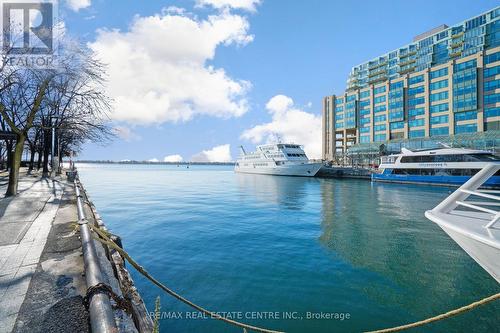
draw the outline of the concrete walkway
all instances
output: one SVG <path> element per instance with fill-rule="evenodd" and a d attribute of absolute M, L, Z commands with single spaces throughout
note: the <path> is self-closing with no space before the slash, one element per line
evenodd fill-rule
<path fill-rule="evenodd" d="M 6 189 L 7 174 L 3 172 L 0 176 L 0 300 L 0 333 L 12 332 L 22 304 L 46 243 L 54 219 L 58 210 L 63 190 L 62 183 L 58 180 L 44 179 L 34 176 L 22 175 L 19 185 L 19 196 L 12 198 L 4 198 L 3 195 Z"/>

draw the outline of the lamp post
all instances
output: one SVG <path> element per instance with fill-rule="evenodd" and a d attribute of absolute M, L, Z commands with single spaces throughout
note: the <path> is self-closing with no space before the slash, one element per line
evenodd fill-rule
<path fill-rule="evenodd" d="M 53 171 L 57 170 L 58 165 L 58 161 L 55 160 L 55 141 L 56 127 L 54 122 L 53 124 L 53 119 L 57 119 L 61 117 L 58 115 L 54 115 L 56 116 L 51 116 L 51 127 L 52 131 L 51 153 L 51 157 L 52 171 L 50 172 L 55 172 Z"/>

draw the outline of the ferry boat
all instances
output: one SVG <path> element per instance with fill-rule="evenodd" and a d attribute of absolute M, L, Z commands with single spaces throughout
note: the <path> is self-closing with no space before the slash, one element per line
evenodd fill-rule
<path fill-rule="evenodd" d="M 495 162 L 500 162 L 499 158 L 490 152 L 482 150 L 475 150 L 460 148 L 443 148 L 413 151 L 403 148 L 400 154 L 396 154 L 382 157 L 381 163 L 379 167 L 380 173 L 376 173 L 372 174 L 372 181 L 405 183 L 426 184 L 453 186 L 460 186 L 466 182 L 488 163 Z M 487 187 L 500 187 L 500 172 L 490 178 L 484 185 Z"/>
<path fill-rule="evenodd" d="M 314 177 L 323 165 L 321 162 L 311 162 L 301 146 L 296 144 L 291 144 L 277 143 L 277 144 L 258 145 L 255 152 L 247 153 L 244 148 L 240 145 L 241 155 L 235 165 L 235 172 L 245 173 L 274 175 L 291 176 L 299 176 Z"/>

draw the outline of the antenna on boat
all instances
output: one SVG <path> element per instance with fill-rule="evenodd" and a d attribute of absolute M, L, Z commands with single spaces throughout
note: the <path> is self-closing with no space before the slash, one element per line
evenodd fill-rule
<path fill-rule="evenodd" d="M 239 146 L 241 151 L 242 155 L 246 155 L 246 152 L 243 146 L 241 145 Z"/>

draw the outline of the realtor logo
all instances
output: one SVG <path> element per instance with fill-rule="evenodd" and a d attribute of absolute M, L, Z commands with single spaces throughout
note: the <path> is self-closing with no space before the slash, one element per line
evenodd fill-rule
<path fill-rule="evenodd" d="M 53 62 L 52 56 L 56 50 L 55 45 L 54 31 L 56 18 L 56 1 L 16 0 L 1 0 L 0 15 L 2 31 L 2 52 L 8 56 L 10 63 L 15 62 L 15 65 L 26 65 L 40 67 L 44 67 Z M 23 55 L 22 63 L 12 59 Z M 32 57 L 30 60 L 26 57 Z"/>

